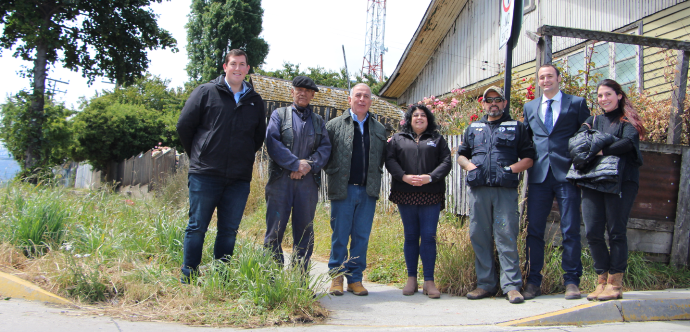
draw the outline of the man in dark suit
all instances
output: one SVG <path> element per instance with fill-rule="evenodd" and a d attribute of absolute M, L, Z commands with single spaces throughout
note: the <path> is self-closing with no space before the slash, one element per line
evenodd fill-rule
<path fill-rule="evenodd" d="M 543 90 L 543 96 L 524 105 L 524 122 L 533 140 L 537 155 L 533 167 L 528 170 L 528 207 L 527 214 L 528 224 L 526 244 L 527 284 L 522 293 L 526 300 L 541 295 L 542 269 L 544 261 L 544 237 L 547 217 L 550 213 L 555 196 L 558 203 L 561 219 L 560 223 L 563 241 L 562 267 L 565 272 L 563 277 L 566 288 L 565 299 L 580 299 L 579 283 L 582 273 L 580 231 L 581 216 L 580 211 L 581 198 L 579 189 L 567 181 L 565 177 L 572 163 L 568 148 L 568 140 L 574 135 L 590 114 L 584 98 L 565 94 L 559 90 L 559 84 L 562 80 L 559 70 L 553 65 L 547 64 L 541 66 L 538 71 L 538 84 Z"/>

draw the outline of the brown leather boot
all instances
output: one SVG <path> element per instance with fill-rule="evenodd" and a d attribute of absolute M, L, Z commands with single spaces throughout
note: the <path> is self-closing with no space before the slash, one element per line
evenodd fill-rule
<path fill-rule="evenodd" d="M 329 292 L 330 294 L 338 296 L 342 296 L 344 292 L 343 291 L 343 281 L 344 277 L 342 275 L 332 279 L 331 288 L 330 286 Z"/>
<path fill-rule="evenodd" d="M 600 301 L 612 300 L 617 299 L 621 299 L 623 291 L 622 292 L 623 280 L 623 273 L 617 273 L 615 274 L 609 274 L 607 281 L 607 284 L 603 292 L 598 295 L 597 298 Z"/>
<path fill-rule="evenodd" d="M 402 291 L 403 295 L 408 296 L 412 295 L 417 292 L 418 292 L 418 288 L 417 277 L 408 277 L 408 278 L 407 282 Z"/>
<path fill-rule="evenodd" d="M 607 284 L 608 272 L 604 272 L 603 274 L 599 275 L 598 274 L 597 285 L 594 291 L 587 296 L 587 300 L 591 301 L 596 300 L 599 295 L 603 292 Z"/>
<path fill-rule="evenodd" d="M 441 294 L 441 292 L 437 289 L 433 280 L 428 280 L 430 281 L 424 281 L 423 288 L 423 293 L 424 295 L 428 295 L 428 297 L 432 299 L 436 299 L 440 298 Z"/>

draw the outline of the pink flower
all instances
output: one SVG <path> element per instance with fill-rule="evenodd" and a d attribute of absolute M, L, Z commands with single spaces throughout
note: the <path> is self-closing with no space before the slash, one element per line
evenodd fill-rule
<path fill-rule="evenodd" d="M 478 100 L 478 102 L 482 102 L 483 98 L 483 96 L 480 96 Z"/>
<path fill-rule="evenodd" d="M 527 80 L 525 79 L 524 77 L 522 80 L 523 82 Z"/>
<path fill-rule="evenodd" d="M 158 145 L 162 145 L 162 142 L 159 142 Z"/>
<path fill-rule="evenodd" d="M 400 120 L 400 126 L 402 126 L 406 123 L 405 122 L 404 120 Z"/>
<path fill-rule="evenodd" d="M 463 89 L 461 91 L 462 93 L 466 93 L 464 92 L 467 90 Z"/>

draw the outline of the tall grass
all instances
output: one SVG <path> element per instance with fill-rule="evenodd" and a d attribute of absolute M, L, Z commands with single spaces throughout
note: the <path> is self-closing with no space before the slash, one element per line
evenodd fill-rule
<path fill-rule="evenodd" d="M 10 224 L 13 230 L 12 241 L 14 243 L 23 249 L 27 256 L 42 255 L 50 248 L 60 244 L 65 234 L 65 225 L 69 216 L 68 212 L 62 206 L 59 201 L 62 193 L 58 190 L 46 196 L 31 197 L 27 198 L 17 195 L 14 201 L 14 210 L 11 216 L 11 220 Z"/>
<path fill-rule="evenodd" d="M 156 195 L 140 198 L 129 197 L 107 190 L 66 190 L 44 185 L 36 186 L 15 182 L 0 188 L 0 262 L 2 267 L 38 283 L 45 288 L 72 299 L 84 308 L 129 319 L 158 319 L 213 326 L 256 326 L 319 320 L 328 315 L 313 296 L 315 287 L 322 287 L 325 281 L 315 277 L 305 281 L 301 271 L 279 269 L 253 237 L 240 236 L 233 258 L 228 265 L 213 261 L 212 248 L 216 232 L 213 221 L 203 250 L 202 271 L 196 284 L 183 286 L 179 281 L 182 256 L 182 241 L 187 220 L 187 172 L 178 172 Z M 254 210 L 262 210 L 263 191 L 252 185 Z M 24 250 L 43 250 L 43 255 L 23 255 Z M 42 227 L 28 227 L 36 220 L 40 220 Z"/>

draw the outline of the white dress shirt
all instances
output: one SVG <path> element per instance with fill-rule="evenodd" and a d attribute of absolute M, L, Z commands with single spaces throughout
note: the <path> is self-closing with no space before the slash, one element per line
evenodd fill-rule
<path fill-rule="evenodd" d="M 556 122 L 558 118 L 561 108 L 561 101 L 563 94 L 560 90 L 552 99 L 554 101 L 551 103 L 553 122 L 553 126 L 555 127 Z M 547 101 L 548 99 L 543 95 L 541 101 L 541 106 L 539 114 L 540 119 L 544 122 L 547 106 Z"/>

